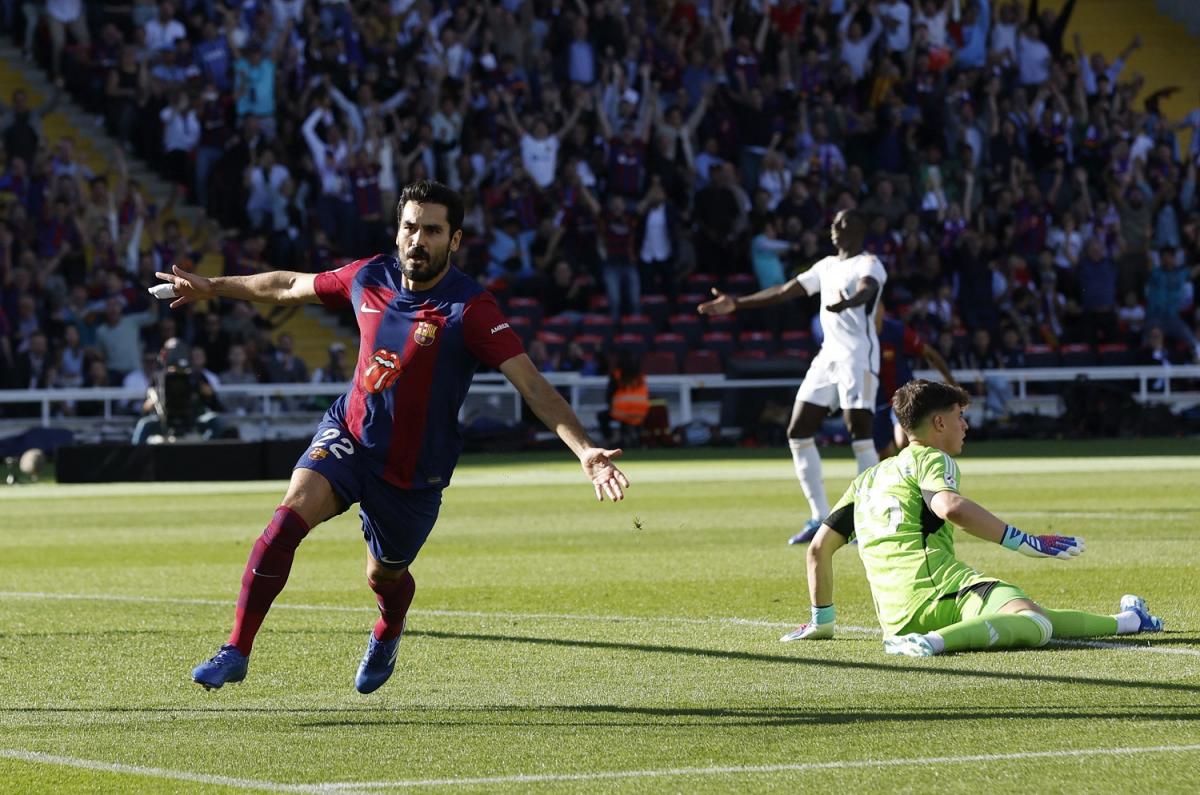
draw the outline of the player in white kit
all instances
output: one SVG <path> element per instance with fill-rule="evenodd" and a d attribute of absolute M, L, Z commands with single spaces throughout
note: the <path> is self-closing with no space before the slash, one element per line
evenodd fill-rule
<path fill-rule="evenodd" d="M 872 438 L 873 408 L 879 381 L 880 351 L 874 316 L 887 275 L 878 258 L 862 249 L 867 229 L 866 218 L 856 210 L 839 211 L 831 227 L 832 241 L 838 253 L 821 260 L 795 279 L 745 296 L 730 296 L 714 288 L 714 298 L 698 306 L 700 314 L 728 314 L 741 309 L 755 309 L 820 292 L 820 321 L 825 338 L 798 391 L 787 431 L 795 470 L 811 509 L 811 519 L 788 542 L 793 544 L 810 542 L 831 509 L 823 486 L 820 457 L 813 438 L 830 409 L 840 408 L 850 433 L 859 473 L 879 462 Z"/>

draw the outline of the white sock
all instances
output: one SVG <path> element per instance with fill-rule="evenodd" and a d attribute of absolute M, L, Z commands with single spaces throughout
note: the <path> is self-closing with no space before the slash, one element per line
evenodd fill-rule
<path fill-rule="evenodd" d="M 1117 621 L 1117 634 L 1137 634 L 1140 630 L 1141 624 L 1141 620 L 1138 614 L 1133 611 L 1124 611 L 1113 616 Z"/>
<path fill-rule="evenodd" d="M 852 441 L 851 446 L 854 452 L 858 467 L 859 474 L 879 462 L 879 458 L 872 439 Z"/>
<path fill-rule="evenodd" d="M 823 484 L 821 463 L 814 439 L 788 439 L 792 455 L 796 474 L 805 495 L 809 503 L 813 519 L 822 520 L 831 512 Z"/>
<path fill-rule="evenodd" d="M 931 632 L 924 635 L 925 638 L 930 644 L 933 649 L 935 655 L 944 653 L 945 649 L 945 644 L 943 638 L 936 632 Z"/>

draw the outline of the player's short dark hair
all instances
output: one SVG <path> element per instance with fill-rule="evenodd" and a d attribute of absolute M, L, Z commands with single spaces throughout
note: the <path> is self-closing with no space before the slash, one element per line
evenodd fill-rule
<path fill-rule="evenodd" d="M 408 184 L 403 188 L 396 210 L 398 223 L 400 223 L 404 206 L 410 201 L 419 204 L 439 204 L 446 208 L 450 236 L 461 228 L 465 212 L 463 201 L 459 193 L 442 183 L 431 180 L 420 180 Z"/>
<path fill-rule="evenodd" d="M 922 379 L 918 379 L 901 386 L 895 393 L 892 399 L 892 407 L 902 428 L 908 432 L 920 426 L 930 415 L 956 407 L 966 407 L 970 402 L 970 395 L 959 386 Z"/>

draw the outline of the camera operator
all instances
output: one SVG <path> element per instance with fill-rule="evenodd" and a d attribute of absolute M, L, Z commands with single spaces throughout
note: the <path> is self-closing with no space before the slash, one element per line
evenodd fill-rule
<path fill-rule="evenodd" d="M 223 424 L 218 413 L 223 409 L 214 388 L 220 382 L 216 375 L 206 369 L 203 349 L 190 350 L 177 338 L 170 338 L 164 345 L 159 357 L 161 366 L 153 384 L 148 388 L 143 407 L 143 415 L 134 430 L 132 440 L 134 444 L 169 442 L 193 433 L 206 440 L 223 436 Z"/>

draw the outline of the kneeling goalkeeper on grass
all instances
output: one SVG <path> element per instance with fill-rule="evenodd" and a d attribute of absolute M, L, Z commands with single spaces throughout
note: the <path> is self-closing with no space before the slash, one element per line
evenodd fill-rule
<path fill-rule="evenodd" d="M 917 657 L 972 650 L 1041 647 L 1052 638 L 1085 638 L 1162 630 L 1162 620 L 1150 615 L 1142 598 L 1126 595 L 1120 601 L 1120 613 L 1109 615 L 1042 608 L 1016 586 L 982 575 L 955 557 L 954 527 L 1029 556 L 1068 559 L 1084 552 L 1083 539 L 1069 536 L 1027 535 L 959 494 L 959 468 L 951 456 L 961 454 L 968 425 L 962 412 L 969 402 L 968 393 L 956 386 L 919 379 L 900 388 L 893 397 L 893 409 L 913 443 L 898 455 L 861 472 L 825 520 L 808 551 L 807 566 L 813 619 L 783 637 L 783 641 L 833 637 L 834 629 L 832 555 L 853 536 L 857 539 L 888 653 Z"/>

